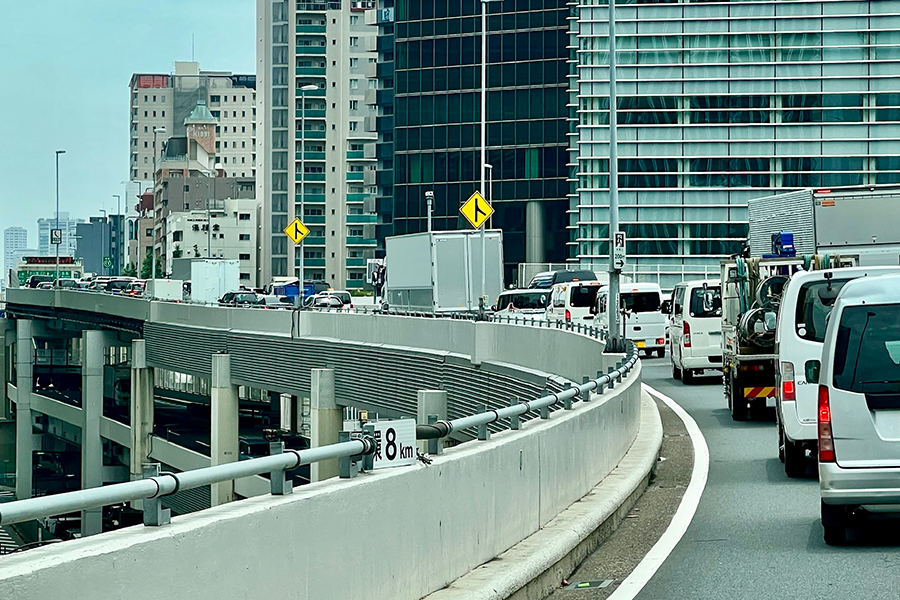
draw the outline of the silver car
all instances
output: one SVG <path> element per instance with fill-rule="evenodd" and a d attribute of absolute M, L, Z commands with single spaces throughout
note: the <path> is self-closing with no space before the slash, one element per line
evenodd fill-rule
<path fill-rule="evenodd" d="M 827 326 L 821 362 L 808 359 L 803 366 L 807 382 L 819 382 L 817 416 L 821 512 L 826 544 L 846 543 L 847 527 L 868 516 L 880 513 L 900 513 L 900 274 L 854 279 L 845 285 L 838 296 Z"/>

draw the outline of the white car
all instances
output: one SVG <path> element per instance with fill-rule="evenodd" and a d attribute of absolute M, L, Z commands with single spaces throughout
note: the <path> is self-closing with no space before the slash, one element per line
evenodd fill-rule
<path fill-rule="evenodd" d="M 601 288 L 600 281 L 570 281 L 552 285 L 549 305 L 546 311 L 546 318 L 550 321 L 563 321 L 575 324 L 593 325 L 596 301 L 597 295 Z"/>
<path fill-rule="evenodd" d="M 671 319 L 669 329 L 670 358 L 672 365 L 673 378 L 687 384 L 692 383 L 695 376 L 711 369 L 722 369 L 721 324 L 722 309 L 721 286 L 719 280 L 698 280 L 679 283 L 673 289 L 671 305 Z"/>
<path fill-rule="evenodd" d="M 818 383 L 817 406 L 818 466 L 820 482 L 821 514 L 826 544 L 840 544 L 846 541 L 847 527 L 866 516 L 900 512 L 900 274 L 856 279 L 847 283 L 837 298 L 827 324 L 821 360 L 809 360 L 802 367 L 807 382 Z"/>
<path fill-rule="evenodd" d="M 666 316 L 662 312 L 662 293 L 659 285 L 652 283 L 623 283 L 620 288 L 620 305 L 624 311 L 624 334 L 626 339 L 633 341 L 637 348 L 648 356 L 655 352 L 660 358 L 665 355 Z M 596 324 L 605 331 L 609 330 L 608 286 L 603 286 L 597 296 L 596 311 L 597 315 Z"/>
<path fill-rule="evenodd" d="M 817 387 L 805 378 L 805 366 L 809 361 L 820 360 L 828 320 L 838 294 L 847 283 L 858 278 L 889 274 L 900 274 L 900 267 L 852 267 L 805 272 L 793 275 L 784 290 L 777 321 L 775 343 L 778 356 L 776 380 L 777 386 L 776 410 L 779 438 L 779 457 L 784 463 L 785 473 L 790 477 L 802 477 L 806 472 L 808 451 L 815 456 L 817 443 Z"/>
<path fill-rule="evenodd" d="M 500 294 L 492 309 L 493 313 L 492 320 L 503 320 L 507 318 L 527 320 L 545 320 L 547 306 L 551 292 L 545 289 L 521 289 L 506 291 Z"/>

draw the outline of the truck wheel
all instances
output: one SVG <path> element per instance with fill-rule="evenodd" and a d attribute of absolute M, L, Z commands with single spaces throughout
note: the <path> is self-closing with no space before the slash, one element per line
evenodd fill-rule
<path fill-rule="evenodd" d="M 690 369 L 684 369 L 683 374 L 682 380 L 683 384 L 687 385 L 691 385 L 695 383 L 695 379 L 694 372 Z"/>
<path fill-rule="evenodd" d="M 847 536 L 846 521 L 847 511 L 846 507 L 831 505 L 821 502 L 821 518 L 824 530 L 824 540 L 827 545 L 844 545 L 847 541 Z"/>
<path fill-rule="evenodd" d="M 784 453 L 784 434 L 783 429 L 779 422 L 778 427 L 778 455 L 779 461 L 783 463 L 785 462 Z"/>
<path fill-rule="evenodd" d="M 673 363 L 672 370 L 672 376 L 674 380 L 681 380 L 682 376 L 682 373 L 680 369 Z"/>
<path fill-rule="evenodd" d="M 665 348 L 661 348 L 657 350 L 657 354 L 658 358 L 664 358 L 665 356 Z"/>
<path fill-rule="evenodd" d="M 802 444 L 790 440 L 785 436 L 783 436 L 784 453 L 784 467 L 786 475 L 791 478 L 799 478 L 805 476 L 806 472 L 806 461 L 805 452 Z"/>
<path fill-rule="evenodd" d="M 736 421 L 746 421 L 748 418 L 748 409 L 746 401 L 743 397 L 738 398 L 736 394 L 737 383 L 733 377 L 730 377 L 729 394 L 729 403 L 733 420 Z"/>

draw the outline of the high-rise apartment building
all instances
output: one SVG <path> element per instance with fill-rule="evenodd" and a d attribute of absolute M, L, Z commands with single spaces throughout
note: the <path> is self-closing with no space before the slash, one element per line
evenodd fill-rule
<path fill-rule="evenodd" d="M 699 271 L 740 250 L 747 233 L 747 200 L 796 188 L 894 184 L 900 182 L 900 2 L 851 0 L 839 2 L 801 0 L 789 2 L 734 2 L 630 3 L 617 6 L 619 197 L 621 227 L 629 236 L 629 259 L 641 271 L 671 273 L 659 279 L 665 288 L 682 278 L 681 269 Z M 609 128 L 608 5 L 584 0 L 573 6 L 572 43 L 579 68 L 575 85 L 578 116 L 578 205 L 572 215 L 577 231 L 578 256 L 582 264 L 604 268 L 608 263 Z"/>
<path fill-rule="evenodd" d="M 23 250 L 27 248 L 28 234 L 27 230 L 22 227 L 13 226 L 5 229 L 3 233 L 4 239 L 4 275 L 1 279 L 6 280 L 6 275 L 10 269 L 14 267 L 13 254 L 18 250 Z"/>
<path fill-rule="evenodd" d="M 299 276 L 302 268 L 305 281 L 323 281 L 336 288 L 361 288 L 365 283 L 366 259 L 375 257 L 375 134 L 366 130 L 365 118 L 374 114 L 367 103 L 366 90 L 375 85 L 375 28 L 366 25 L 365 10 L 375 7 L 375 0 L 258 0 L 258 141 L 260 149 L 257 176 L 257 197 L 263 199 L 263 281 L 272 277 Z M 295 246 L 282 231 L 296 216 L 312 231 L 302 244 Z"/>
<path fill-rule="evenodd" d="M 61 230 L 62 242 L 59 246 L 59 256 L 74 256 L 76 248 L 76 229 L 78 223 L 84 223 L 84 219 L 71 219 L 68 212 L 58 212 L 58 225 Z M 56 213 L 54 213 L 54 217 L 38 219 L 38 248 L 41 256 L 56 256 L 56 248 L 51 244 L 50 240 L 51 230 L 57 228 L 57 222 Z"/>
<path fill-rule="evenodd" d="M 564 262 L 569 256 L 568 211 L 570 186 L 568 167 L 568 5 L 562 0 L 524 3 L 507 0 L 487 3 L 487 163 L 491 165 L 492 199 L 496 211 L 491 226 L 503 229 L 507 280 L 511 280 L 518 262 Z M 481 1 L 473 0 L 396 0 L 394 30 L 394 188 L 393 227 L 395 235 L 426 230 L 425 191 L 435 192 L 434 223 L 436 229 L 455 229 L 461 224 L 457 208 L 480 186 Z"/>
<path fill-rule="evenodd" d="M 199 102 L 203 102 L 217 120 L 215 155 L 228 176 L 246 178 L 255 176 L 255 145 L 256 75 L 242 75 L 216 71 L 201 71 L 198 62 L 175 62 L 175 71 L 170 74 L 156 74 L 140 73 L 132 75 L 130 83 L 131 131 L 130 137 L 131 153 L 129 178 L 133 181 L 152 181 L 154 169 L 154 128 L 165 127 L 166 133 L 156 135 L 156 143 L 161 145 L 170 137 L 186 137 L 185 119 L 192 113 Z"/>

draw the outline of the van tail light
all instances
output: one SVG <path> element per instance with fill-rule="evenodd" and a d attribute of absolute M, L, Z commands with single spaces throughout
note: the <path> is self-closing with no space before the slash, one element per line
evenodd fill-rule
<path fill-rule="evenodd" d="M 794 366 L 791 362 L 781 362 L 781 378 L 782 382 L 781 397 L 782 401 L 792 401 L 796 400 L 795 393 Z"/>
<path fill-rule="evenodd" d="M 819 462 L 835 462 L 835 455 L 831 416 L 828 387 L 821 384 L 818 390 L 818 436 Z"/>
<path fill-rule="evenodd" d="M 691 348 L 691 335 L 690 326 L 688 322 L 684 320 L 683 327 L 683 344 L 685 348 Z"/>
<path fill-rule="evenodd" d="M 570 310 L 567 309 L 565 312 L 565 320 L 568 322 L 572 321 L 571 320 L 571 314 Z"/>

